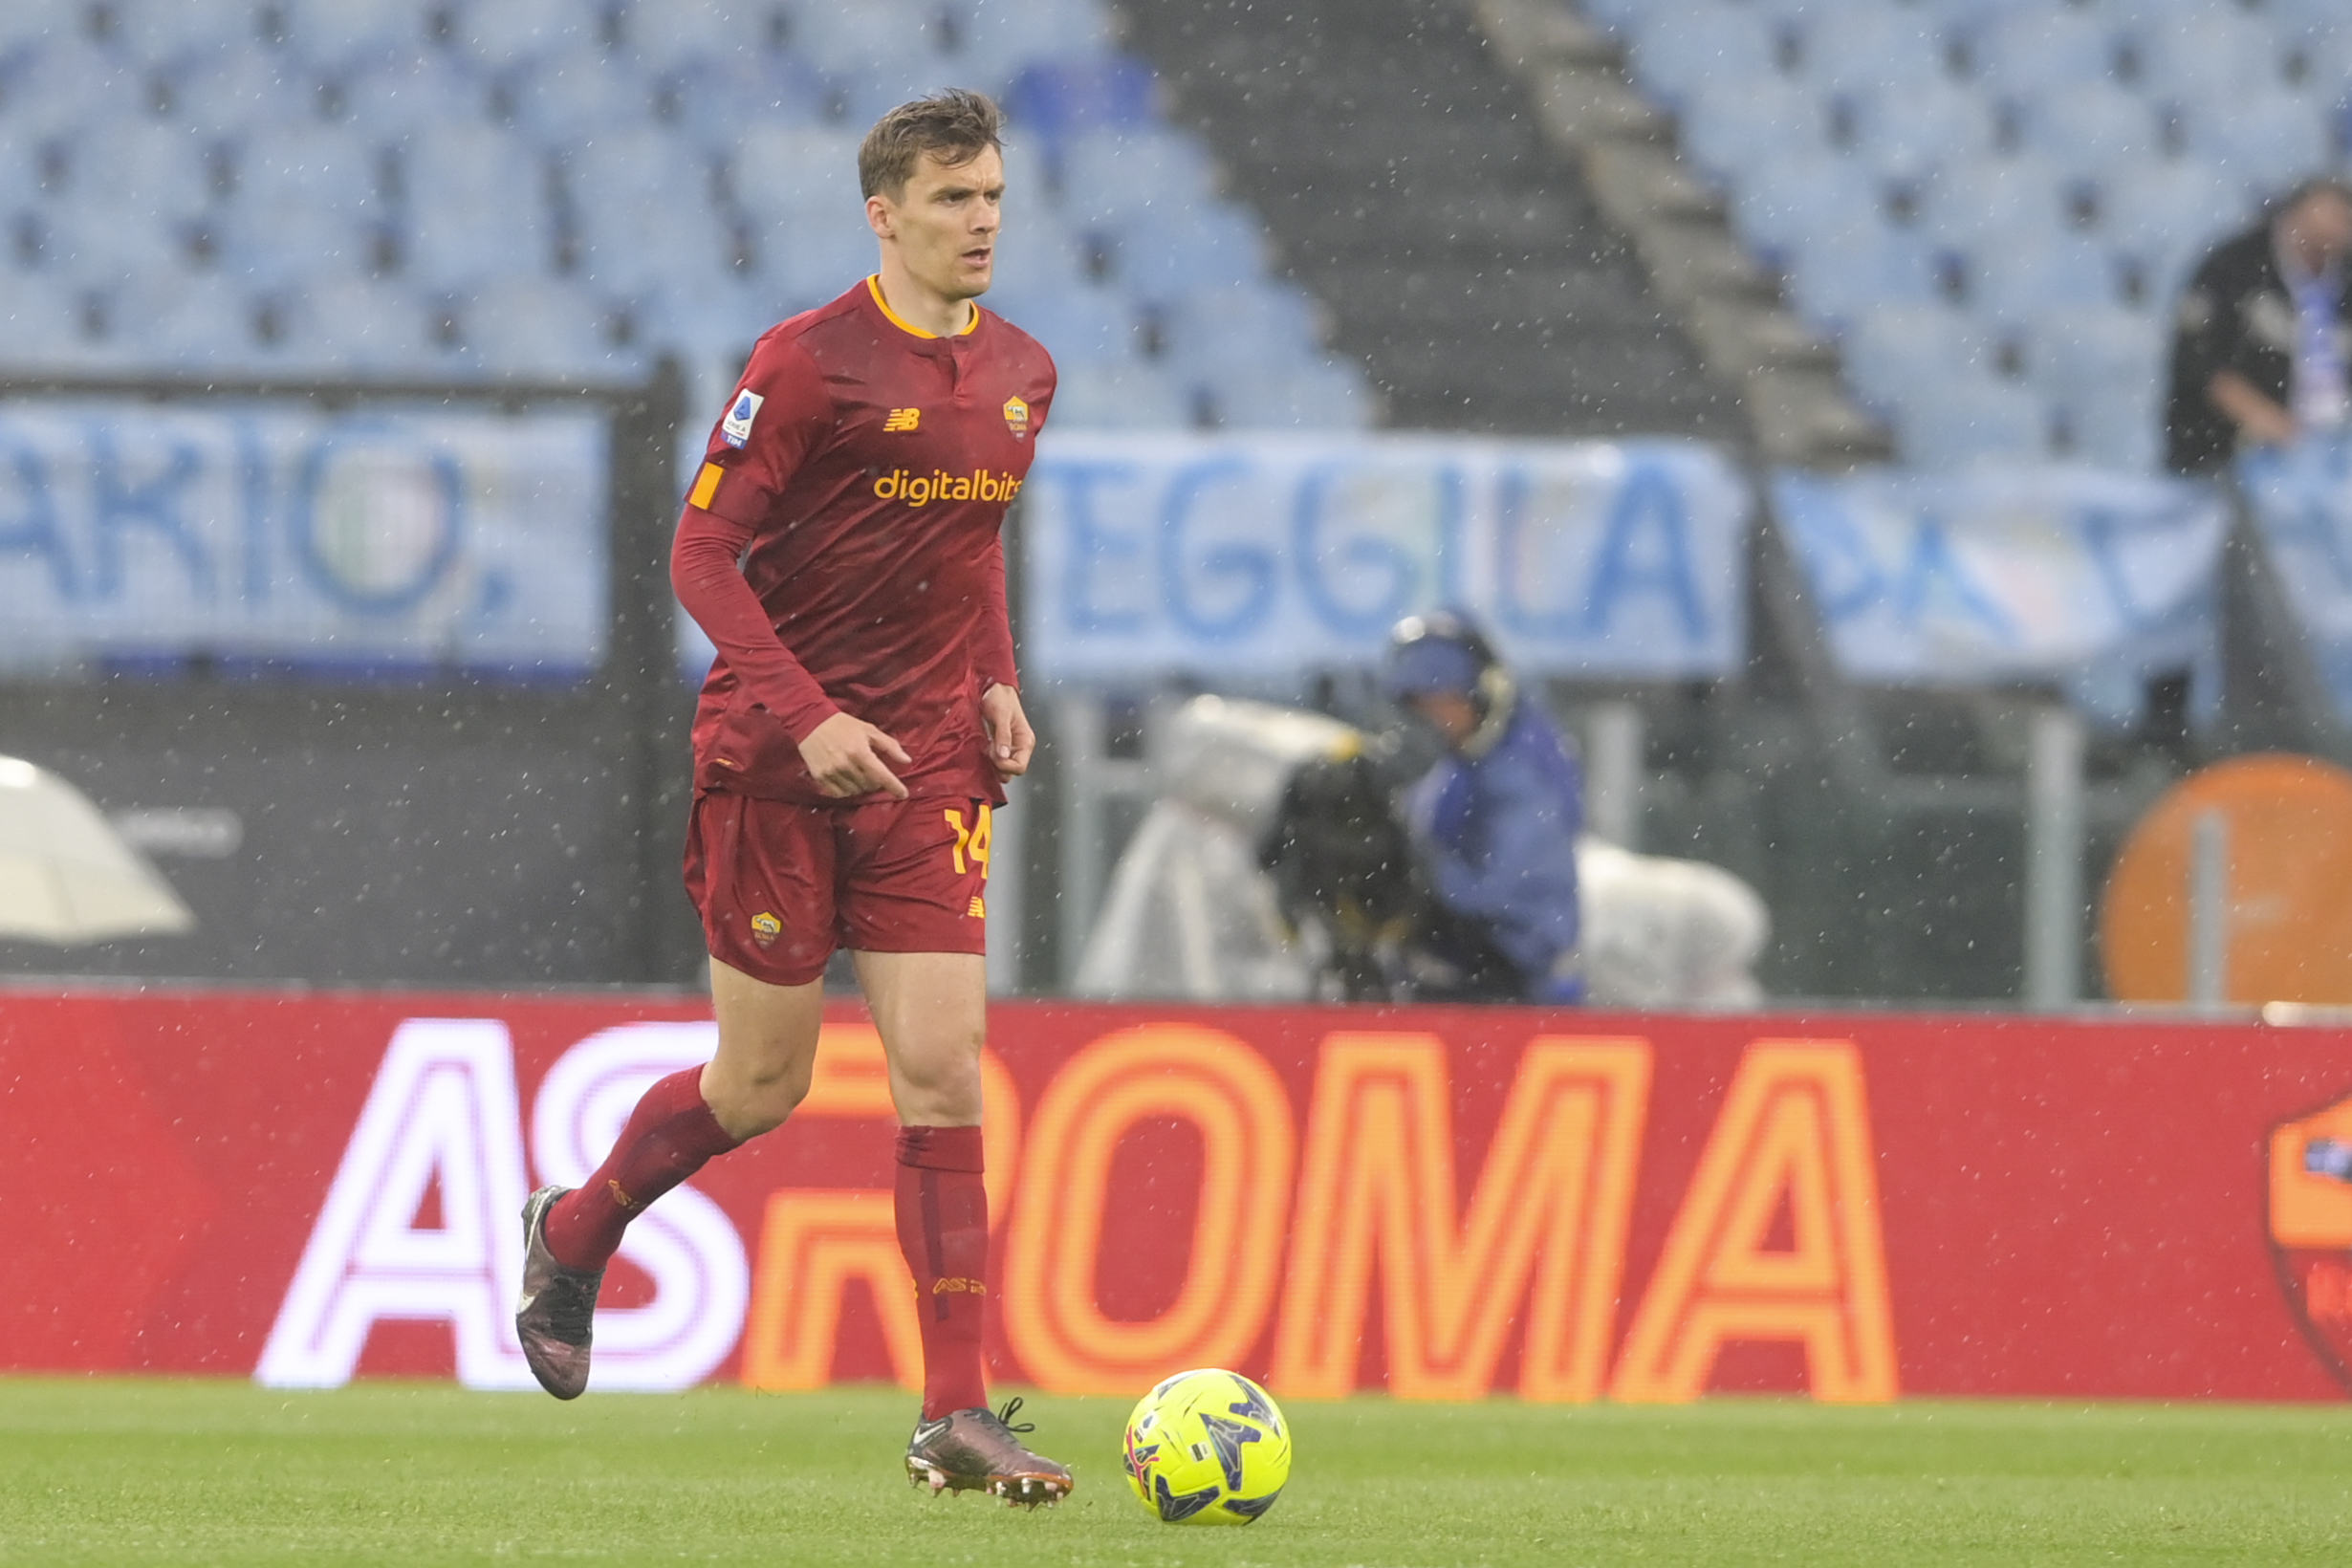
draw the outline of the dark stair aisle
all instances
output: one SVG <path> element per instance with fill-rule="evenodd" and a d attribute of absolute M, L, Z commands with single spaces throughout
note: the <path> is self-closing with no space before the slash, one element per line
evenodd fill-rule
<path fill-rule="evenodd" d="M 1281 270 L 1322 301 L 1334 316 L 1333 349 L 1363 362 L 1386 399 L 1390 425 L 1525 434 L 1741 434 L 1734 399 L 1708 379 L 1688 342 L 1661 312 L 1630 250 L 1599 215 L 1573 165 L 1543 142 L 1522 93 L 1491 57 L 1462 0 L 1127 0 L 1128 43 L 1162 74 L 1177 121 L 1196 126 L 1277 242 Z"/>

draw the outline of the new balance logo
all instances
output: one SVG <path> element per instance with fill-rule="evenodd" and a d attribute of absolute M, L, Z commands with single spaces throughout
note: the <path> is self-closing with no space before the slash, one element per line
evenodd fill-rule
<path fill-rule="evenodd" d="M 968 918 L 978 918 L 985 919 L 986 913 L 984 899 L 980 896 L 975 896 L 970 899 L 967 913 Z"/>
<path fill-rule="evenodd" d="M 883 432 L 904 432 L 918 430 L 921 409 L 913 407 L 890 409 L 882 426 Z"/>

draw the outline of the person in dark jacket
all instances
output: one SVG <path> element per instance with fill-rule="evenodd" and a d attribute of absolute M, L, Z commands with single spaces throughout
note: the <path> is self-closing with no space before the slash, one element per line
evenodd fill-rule
<path fill-rule="evenodd" d="M 1405 816 L 1442 916 L 1424 942 L 1453 958 L 1465 977 L 1458 993 L 1550 1003 L 1579 1002 L 1583 992 L 1575 841 L 1582 821 L 1582 779 L 1568 747 L 1538 703 L 1525 699 L 1481 633 L 1464 617 L 1441 613 L 1405 619 L 1394 631 L 1385 685 L 1391 697 L 1428 725 L 1445 743 L 1446 752 L 1406 794 Z"/>
<path fill-rule="evenodd" d="M 2314 179 L 2299 185 L 2273 207 L 2260 223 L 2219 245 L 2199 267 L 2178 305 L 2167 412 L 2167 464 L 2177 473 L 2197 474 L 2220 471 L 2242 446 L 2290 445 L 2307 433 L 2341 427 L 2348 415 L 2347 365 L 2352 359 L 2352 186 L 2339 179 Z"/>

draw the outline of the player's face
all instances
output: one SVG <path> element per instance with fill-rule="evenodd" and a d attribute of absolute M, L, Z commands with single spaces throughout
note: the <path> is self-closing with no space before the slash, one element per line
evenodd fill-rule
<path fill-rule="evenodd" d="M 969 299 L 990 288 L 1004 186 L 1003 161 L 992 146 L 959 163 L 946 163 L 935 154 L 923 153 L 897 200 L 880 194 L 869 201 L 869 222 L 886 244 L 895 244 L 905 270 L 918 283 L 949 299 Z"/>
<path fill-rule="evenodd" d="M 1449 691 L 1430 691 L 1411 694 L 1406 700 L 1417 713 L 1442 735 L 1448 745 L 1458 748 L 1477 730 L 1479 720 L 1476 706 L 1468 694 Z"/>

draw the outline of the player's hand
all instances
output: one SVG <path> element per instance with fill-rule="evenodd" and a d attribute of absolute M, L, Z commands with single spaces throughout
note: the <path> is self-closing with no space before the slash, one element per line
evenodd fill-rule
<path fill-rule="evenodd" d="M 822 792 L 832 797 L 847 797 L 882 791 L 899 799 L 907 798 L 909 792 L 885 763 L 885 756 L 905 767 L 912 759 L 895 739 L 877 727 L 838 711 L 813 730 L 797 749 Z"/>
<path fill-rule="evenodd" d="M 1025 774 L 1035 748 L 1035 735 L 1025 715 L 1017 691 L 1003 684 L 993 684 L 983 693 L 980 704 L 983 722 L 989 740 L 990 760 L 1002 778 Z"/>

